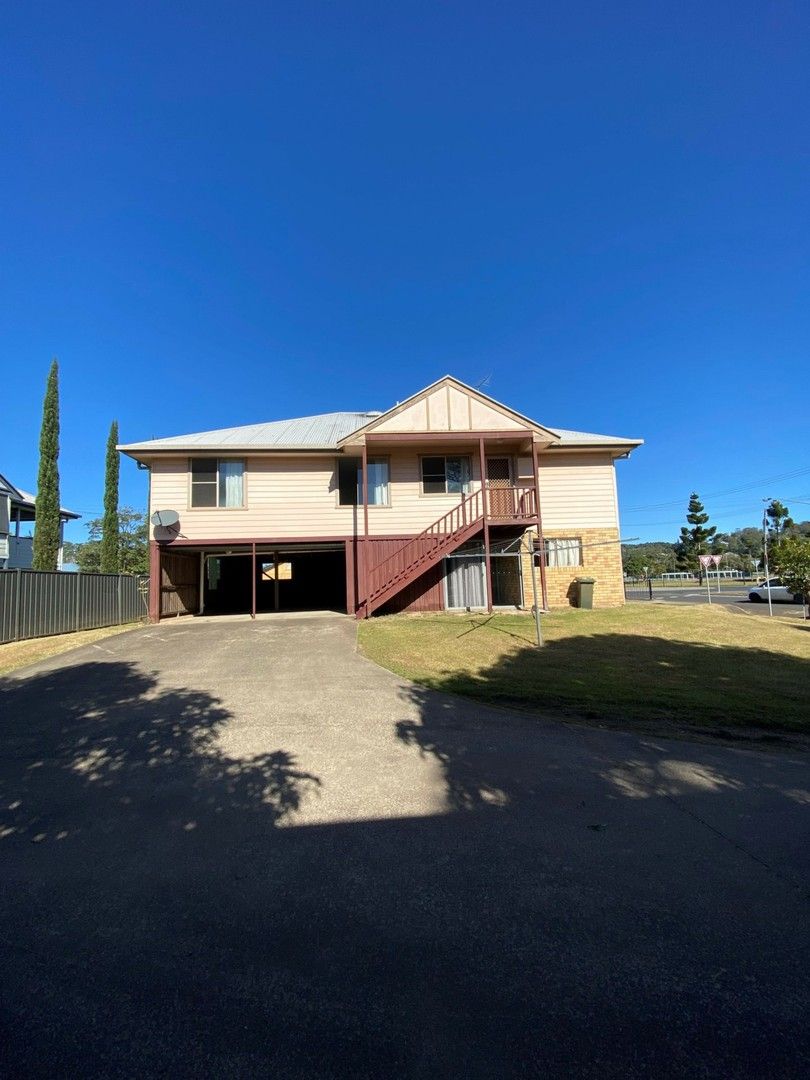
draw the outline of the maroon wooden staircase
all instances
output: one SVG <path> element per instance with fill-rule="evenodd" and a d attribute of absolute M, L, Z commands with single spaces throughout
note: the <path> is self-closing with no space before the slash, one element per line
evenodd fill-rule
<path fill-rule="evenodd" d="M 470 539 L 483 528 L 485 519 L 483 492 L 479 489 L 463 497 L 458 504 L 375 566 L 368 568 L 368 600 L 361 605 L 358 615 L 367 617 L 442 559 Z M 530 488 L 502 487 L 497 489 L 497 497 L 492 499 L 493 492 L 488 490 L 487 522 L 497 524 L 525 523 L 536 520 L 537 515 L 534 490 Z"/>

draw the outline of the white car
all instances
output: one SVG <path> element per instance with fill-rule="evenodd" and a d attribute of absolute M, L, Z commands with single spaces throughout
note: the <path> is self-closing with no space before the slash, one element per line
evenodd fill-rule
<path fill-rule="evenodd" d="M 801 602 L 801 598 L 795 595 L 782 583 L 780 579 L 776 578 L 763 583 L 752 589 L 749 593 L 749 601 L 756 602 L 767 602 L 768 598 L 768 586 L 770 586 L 770 593 L 772 602 Z"/>

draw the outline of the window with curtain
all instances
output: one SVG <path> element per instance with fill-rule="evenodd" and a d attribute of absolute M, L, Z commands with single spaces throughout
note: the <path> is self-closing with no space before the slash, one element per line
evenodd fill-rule
<path fill-rule="evenodd" d="M 545 546 L 546 565 L 551 568 L 569 566 L 574 567 L 582 565 L 582 543 L 580 538 L 564 538 L 560 539 L 545 539 Z"/>
<path fill-rule="evenodd" d="M 442 494 L 467 493 L 469 489 L 471 471 L 470 466 L 470 458 L 463 456 L 431 456 L 421 458 L 422 488 L 424 494 Z"/>
<path fill-rule="evenodd" d="M 339 505 L 344 506 L 363 505 L 362 475 L 362 464 L 359 458 L 338 458 L 338 479 Z M 372 457 L 368 459 L 368 505 L 389 505 L 389 463 L 387 458 Z"/>
<path fill-rule="evenodd" d="M 448 609 L 482 608 L 487 605 L 486 592 L 485 563 L 483 555 L 472 553 L 448 557 L 445 561 L 445 577 L 446 605 Z"/>
<path fill-rule="evenodd" d="M 191 507 L 216 507 L 234 508 L 244 506 L 244 460 L 207 458 L 193 458 L 190 463 L 191 479 Z"/>

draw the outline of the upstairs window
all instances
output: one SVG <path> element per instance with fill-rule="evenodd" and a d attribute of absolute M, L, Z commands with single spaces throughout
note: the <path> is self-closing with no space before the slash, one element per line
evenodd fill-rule
<path fill-rule="evenodd" d="M 549 568 L 561 567 L 576 567 L 582 565 L 582 541 L 578 538 L 565 538 L 561 539 L 544 539 L 545 548 L 546 564 Z"/>
<path fill-rule="evenodd" d="M 340 506 L 354 506 L 363 504 L 362 475 L 362 464 L 359 458 L 338 458 L 338 485 Z M 385 458 L 368 458 L 368 505 L 389 505 L 389 461 Z"/>
<path fill-rule="evenodd" d="M 469 457 L 459 456 L 432 456 L 421 458 L 422 488 L 424 494 L 444 494 L 465 493 L 469 492 L 471 470 Z"/>
<path fill-rule="evenodd" d="M 193 458 L 191 462 L 191 506 L 195 508 L 216 507 L 234 508 L 244 506 L 244 461 L 235 459 Z"/>

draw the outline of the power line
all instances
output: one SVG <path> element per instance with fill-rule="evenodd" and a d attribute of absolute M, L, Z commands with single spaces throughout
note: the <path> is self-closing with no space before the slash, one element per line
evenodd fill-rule
<path fill-rule="evenodd" d="M 710 520 L 721 520 L 725 518 L 738 516 L 739 514 L 752 511 L 752 503 L 746 504 L 734 507 L 724 507 L 721 514 L 712 514 Z M 652 527 L 670 525 L 683 525 L 683 519 L 676 520 L 643 522 L 633 522 L 632 527 Z M 810 503 L 810 495 L 793 496 L 787 495 L 783 498 L 786 503 L 799 504 Z M 757 514 L 762 513 L 757 507 Z M 750 527 L 759 527 L 755 525 Z"/>
<path fill-rule="evenodd" d="M 706 494 L 701 496 L 701 499 L 719 498 L 790 479 L 810 473 L 810 467 L 804 467 L 797 470 L 751 482 L 732 488 Z M 680 498 L 675 500 L 653 504 L 648 504 L 627 508 L 624 513 L 639 512 L 649 510 L 666 509 L 673 506 L 681 506 L 686 500 Z"/>

